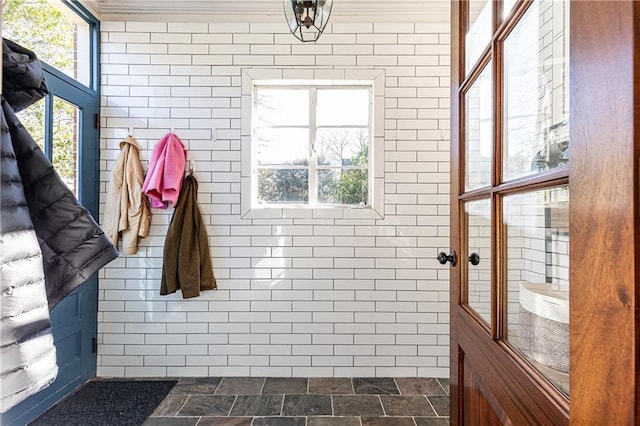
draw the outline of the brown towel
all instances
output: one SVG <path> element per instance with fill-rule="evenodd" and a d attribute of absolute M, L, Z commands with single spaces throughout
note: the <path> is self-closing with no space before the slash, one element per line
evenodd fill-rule
<path fill-rule="evenodd" d="M 205 226 L 202 221 L 200 210 L 197 203 L 197 194 L 198 184 L 193 174 L 184 178 L 179 196 L 167 233 L 163 256 L 164 260 L 162 274 L 160 294 L 164 295 L 176 292 L 179 287 L 182 291 L 183 298 L 199 297 L 201 290 L 209 290 L 218 288 L 213 273 L 208 238 Z"/>

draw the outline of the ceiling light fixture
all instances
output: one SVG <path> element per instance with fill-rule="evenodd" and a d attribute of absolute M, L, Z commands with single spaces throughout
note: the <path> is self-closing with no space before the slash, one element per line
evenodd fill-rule
<path fill-rule="evenodd" d="M 285 15 L 290 31 L 295 37 L 304 42 L 315 42 L 323 32 L 328 22 L 331 11 L 333 0 L 284 0 L 284 7 Z"/>

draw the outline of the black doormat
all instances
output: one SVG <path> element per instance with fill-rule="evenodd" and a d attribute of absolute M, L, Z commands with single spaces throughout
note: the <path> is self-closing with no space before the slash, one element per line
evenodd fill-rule
<path fill-rule="evenodd" d="M 31 426 L 126 426 L 141 426 L 147 418 L 162 401 L 177 382 L 165 380 L 96 380 L 87 383 L 75 392 L 54 406 L 33 422 Z"/>

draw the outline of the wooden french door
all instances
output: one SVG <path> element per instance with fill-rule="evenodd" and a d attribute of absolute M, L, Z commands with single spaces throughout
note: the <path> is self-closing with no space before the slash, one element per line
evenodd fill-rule
<path fill-rule="evenodd" d="M 638 424 L 640 419 L 638 354 L 638 280 L 640 272 L 640 108 L 636 100 L 640 86 L 640 30 L 640 1 L 536 0 L 452 0 L 452 151 L 451 252 L 438 255 L 441 263 L 450 262 L 452 291 L 451 314 L 451 423 L 469 425 Z"/>

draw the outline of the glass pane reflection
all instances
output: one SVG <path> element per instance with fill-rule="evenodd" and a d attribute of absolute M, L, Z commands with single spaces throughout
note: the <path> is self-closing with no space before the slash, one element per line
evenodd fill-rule
<path fill-rule="evenodd" d="M 569 197 L 568 186 L 508 196 L 504 198 L 504 215 L 507 250 L 507 340 L 546 377 L 565 394 L 569 395 Z"/>
<path fill-rule="evenodd" d="M 465 99 L 465 190 L 470 190 L 490 185 L 491 180 L 493 161 L 493 88 L 491 76 L 492 64 L 490 61 L 466 94 Z"/>
<path fill-rule="evenodd" d="M 491 39 L 492 29 L 492 12 L 491 1 L 487 0 L 470 0 L 468 3 L 468 28 L 465 39 L 465 69 L 467 73 L 469 72 L 489 43 Z"/>
<path fill-rule="evenodd" d="M 569 2 L 547 0 L 533 3 L 504 43 L 505 103 L 505 113 L 503 176 L 508 180 L 567 165 L 569 161 L 569 43 L 568 26 Z"/>
<path fill-rule="evenodd" d="M 511 12 L 513 8 L 517 1 L 518 0 L 503 0 L 503 19 L 507 17 Z"/>
<path fill-rule="evenodd" d="M 491 323 L 491 302 L 492 298 L 491 287 L 491 211 L 490 199 L 469 202 L 465 204 L 465 209 L 467 228 L 467 244 L 468 252 L 466 258 L 462 261 L 468 261 L 467 275 L 468 289 L 467 297 L 468 305 L 474 309 L 487 323 Z"/>

